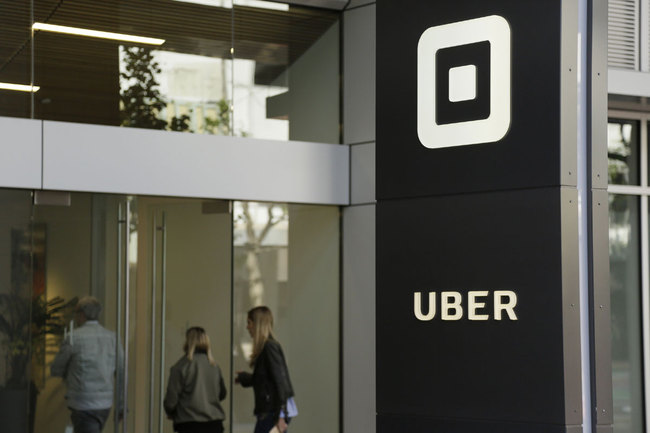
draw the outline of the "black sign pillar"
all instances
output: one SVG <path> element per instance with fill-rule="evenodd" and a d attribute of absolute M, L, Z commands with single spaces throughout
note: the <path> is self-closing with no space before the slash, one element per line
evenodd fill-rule
<path fill-rule="evenodd" d="M 578 0 L 380 0 L 377 9 L 377 433 L 582 432 L 582 408 L 577 174 Z"/>

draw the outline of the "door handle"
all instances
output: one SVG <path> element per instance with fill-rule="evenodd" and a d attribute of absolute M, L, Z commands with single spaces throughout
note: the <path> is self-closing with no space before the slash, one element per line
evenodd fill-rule
<path fill-rule="evenodd" d="M 117 376 L 116 382 L 119 386 L 115 393 L 114 428 L 115 433 L 120 433 L 119 425 L 120 415 L 122 419 L 122 433 L 127 433 L 128 429 L 127 417 L 128 395 L 129 341 L 128 343 L 129 323 L 130 277 L 129 265 L 130 259 L 129 255 L 130 245 L 130 203 L 128 198 L 124 204 L 118 203 L 117 272 L 117 291 L 116 326 L 116 357 L 117 369 L 119 373 L 120 351 L 123 339 L 124 343 L 124 359 L 122 365 L 121 377 Z M 122 401 L 122 413 L 120 414 L 120 392 Z M 124 318 L 122 318 L 122 304 L 124 304 Z M 121 298 L 124 291 L 124 300 Z M 122 331 L 122 323 L 124 323 L 124 328 Z"/>
<path fill-rule="evenodd" d="M 154 210 L 153 218 L 152 237 L 152 245 L 151 290 L 151 328 L 150 335 L 151 341 L 150 364 L 150 378 L 149 401 L 149 433 L 153 433 L 154 427 L 154 409 L 155 387 L 155 364 L 156 342 L 156 310 L 157 272 L 157 234 L 158 230 L 156 214 Z"/>
<path fill-rule="evenodd" d="M 160 410 L 159 417 L 159 433 L 163 433 L 163 417 L 164 389 L 165 379 L 164 375 L 165 371 L 165 331 L 166 309 L 166 275 L 167 271 L 166 260 L 167 234 L 166 217 L 166 213 L 162 212 L 162 224 L 160 230 L 162 231 L 161 260 L 161 319 L 160 342 L 160 370 L 159 381 L 160 385 L 159 390 L 159 406 Z"/>
<path fill-rule="evenodd" d="M 122 264 L 123 266 L 122 255 L 123 225 L 125 221 L 122 217 L 123 206 L 121 202 L 118 204 L 117 227 L 117 276 L 116 287 L 117 291 L 116 308 L 116 351 L 115 356 L 116 368 L 116 372 L 121 373 L 119 368 L 120 362 L 121 331 L 122 291 Z M 123 383 L 119 374 L 116 377 L 116 390 L 114 398 L 114 432 L 119 433 L 119 423 L 120 415 L 119 410 L 120 408 L 119 403 L 120 399 L 119 395 L 122 391 Z"/>
<path fill-rule="evenodd" d="M 124 303 L 124 343 L 124 360 L 123 383 L 123 425 L 123 433 L 128 433 L 127 411 L 128 403 L 128 389 L 129 379 L 128 375 L 129 363 L 129 342 L 128 338 L 129 334 L 130 291 L 130 209 L 130 202 L 127 198 L 125 208 L 124 231 L 125 232 L 124 267 L 124 294 L 125 298 Z"/>

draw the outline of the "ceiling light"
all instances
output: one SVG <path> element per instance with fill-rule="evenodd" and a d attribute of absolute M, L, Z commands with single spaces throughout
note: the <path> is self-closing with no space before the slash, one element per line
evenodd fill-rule
<path fill-rule="evenodd" d="M 39 86 L 27 85 L 16 84 L 10 83 L 6 83 L 0 82 L 0 89 L 4 90 L 8 90 L 28 92 L 37 92 L 40 88 Z"/>
<path fill-rule="evenodd" d="M 47 24 L 45 23 L 35 22 L 32 27 L 35 30 L 39 30 L 76 35 L 107 39 L 145 44 L 157 45 L 161 45 L 166 41 L 163 39 L 153 38 L 124 34 L 86 29 L 73 27 Z"/>
<path fill-rule="evenodd" d="M 177 1 L 224 8 L 232 9 L 232 5 L 242 6 L 272 10 L 289 11 L 289 4 L 279 3 L 273 1 L 251 0 L 174 0 Z"/>

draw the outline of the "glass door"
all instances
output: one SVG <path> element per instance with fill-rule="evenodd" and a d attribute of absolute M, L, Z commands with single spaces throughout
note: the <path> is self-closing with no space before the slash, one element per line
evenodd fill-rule
<path fill-rule="evenodd" d="M 136 372 L 149 372 L 135 377 L 134 401 L 135 431 L 165 433 L 173 431 L 172 421 L 167 419 L 162 408 L 170 368 L 184 356 L 185 331 L 192 326 L 202 326 L 210 337 L 213 356 L 220 367 L 227 383 L 230 375 L 231 271 L 231 228 L 230 201 L 150 197 L 140 197 L 138 201 L 139 233 L 138 255 L 141 268 L 148 270 L 139 274 L 136 285 L 137 298 L 135 336 L 135 351 Z M 222 405 L 228 418 L 230 391 Z"/>
<path fill-rule="evenodd" d="M 203 326 L 212 340 L 212 351 L 226 378 L 230 377 L 231 269 L 231 222 L 229 202 L 79 193 L 37 193 L 31 225 L 40 234 L 32 237 L 34 256 L 40 263 L 34 270 L 34 279 L 42 278 L 46 311 L 60 323 L 46 337 L 41 368 L 43 375 L 35 385 L 34 433 L 68 432 L 72 425 L 64 380 L 50 375 L 50 367 L 64 340 L 81 332 L 74 321 L 75 306 L 80 298 L 91 295 L 103 306 L 97 322 L 106 329 L 116 333 L 125 363 L 123 373 L 116 377 L 113 408 L 118 407 L 118 401 L 124 401 L 126 409 L 123 417 L 112 409 L 103 432 L 172 432 L 172 422 L 163 414 L 162 405 L 169 369 L 183 354 L 184 334 L 189 326 Z M 223 407 L 229 409 L 227 400 Z"/>
<path fill-rule="evenodd" d="M 124 419 L 111 409 L 103 431 L 109 433 L 130 432 L 171 433 L 174 427 L 162 409 L 170 368 L 184 355 L 185 330 L 193 326 L 204 327 L 211 340 L 211 349 L 228 385 L 228 398 L 221 404 L 226 414 L 225 432 L 244 433 L 254 430 L 253 391 L 233 385 L 233 371 L 248 370 L 252 343 L 246 331 L 246 311 L 257 305 L 269 305 L 275 316 L 275 333 L 283 347 L 290 371 L 300 415 L 291 422 L 291 432 L 330 432 L 339 429 L 339 213 L 337 207 L 81 193 L 0 190 L 0 285 L 0 431 L 11 433 L 71 432 L 71 400 L 66 400 L 66 381 L 51 374 L 52 363 L 66 340 L 72 345 L 81 331 L 74 317 L 79 299 L 93 295 L 102 306 L 97 323 L 117 336 L 125 361 L 124 373 L 114 378 L 115 401 L 126 401 Z"/>
<path fill-rule="evenodd" d="M 33 227 L 39 234 L 34 240 L 34 260 L 39 263 L 34 272 L 34 278 L 42 282 L 43 304 L 32 313 L 34 324 L 40 315 L 45 315 L 50 323 L 46 326 L 42 364 L 42 377 L 35 381 L 34 432 L 71 431 L 70 408 L 74 403 L 66 398 L 67 390 L 64 380 L 51 374 L 52 363 L 66 340 L 73 347 L 79 333 L 79 321 L 75 322 L 75 310 L 78 300 L 88 295 L 96 298 L 102 306 L 96 321 L 105 329 L 115 333 L 127 366 L 114 384 L 114 397 L 126 398 L 127 406 L 131 410 L 132 401 L 129 397 L 129 378 L 135 374 L 132 365 L 133 333 L 130 329 L 134 321 L 131 305 L 135 294 L 130 290 L 137 274 L 137 256 L 132 253 L 138 234 L 137 227 L 136 198 L 117 195 L 37 191 L 34 198 Z M 128 431 L 133 423 L 130 414 L 122 425 L 115 422 L 118 414 L 112 411 L 108 417 L 104 432 Z M 63 375 L 72 374 L 68 368 L 71 364 L 65 364 Z M 37 363 L 42 361 L 32 357 Z"/>

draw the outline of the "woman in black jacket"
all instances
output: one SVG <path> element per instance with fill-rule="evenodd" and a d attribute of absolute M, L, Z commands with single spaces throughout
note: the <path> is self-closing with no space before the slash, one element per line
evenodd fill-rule
<path fill-rule="evenodd" d="M 268 307 L 261 306 L 252 309 L 248 312 L 247 329 L 253 339 L 253 350 L 250 361 L 254 373 L 238 372 L 235 382 L 245 387 L 254 387 L 255 405 L 254 413 L 257 418 L 254 433 L 269 433 L 275 426 L 281 432 L 286 432 L 289 420 L 287 409 L 287 403 L 294 395 L 284 355 L 281 346 L 272 333 L 273 321 L 272 313 Z"/>

